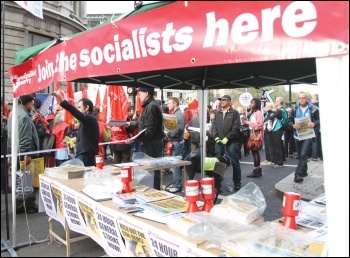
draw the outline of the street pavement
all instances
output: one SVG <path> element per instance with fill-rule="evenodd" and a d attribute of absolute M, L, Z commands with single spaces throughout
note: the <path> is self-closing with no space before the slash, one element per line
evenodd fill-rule
<path fill-rule="evenodd" d="M 283 217 L 281 212 L 283 196 L 283 192 L 295 192 L 300 193 L 303 200 L 307 201 L 311 200 L 324 193 L 324 186 L 323 165 L 323 161 L 308 161 L 308 177 L 304 178 L 304 182 L 300 184 L 294 183 L 294 171 L 298 160 L 294 158 L 287 158 L 283 168 L 278 169 L 274 169 L 269 166 L 263 166 L 263 176 L 260 178 L 247 178 L 246 175 L 250 174 L 252 170 L 252 156 L 249 155 L 241 159 L 242 177 L 242 187 L 249 182 L 253 182 L 258 185 L 266 199 L 267 207 L 263 215 L 265 221 L 271 221 Z M 66 247 L 57 241 L 50 243 L 48 232 L 49 228 L 48 223 L 48 217 L 45 212 L 32 214 L 17 214 L 16 219 L 12 219 L 11 194 L 8 195 L 8 205 L 9 209 L 8 218 L 6 218 L 6 205 L 5 194 L 1 194 L 1 238 L 2 248 L 1 257 L 14 257 L 18 256 L 23 257 L 66 257 Z M 99 257 L 106 256 L 105 251 L 96 242 L 91 239 L 88 239 L 71 244 L 71 257 Z M 226 190 L 226 185 L 232 186 L 232 167 L 228 167 L 225 173 L 223 183 L 222 192 L 219 196 L 218 203 L 227 196 L 233 193 Z M 55 232 L 64 239 L 65 231 L 59 222 L 53 222 Z M 164 176 L 165 183 L 172 181 L 172 174 Z M 261 152 L 261 161 L 264 161 L 265 155 L 263 149 Z M 13 224 L 15 224 L 16 239 L 13 238 Z M 76 232 L 71 232 L 71 237 L 80 236 Z M 194 179 L 199 179 L 201 174 L 196 174 Z M 106 164 L 112 163 L 112 160 L 106 160 Z M 6 219 L 8 220 L 9 227 L 7 227 Z"/>

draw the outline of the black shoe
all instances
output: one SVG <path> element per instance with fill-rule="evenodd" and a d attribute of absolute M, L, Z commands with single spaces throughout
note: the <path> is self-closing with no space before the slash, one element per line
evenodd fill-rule
<path fill-rule="evenodd" d="M 307 177 L 308 175 L 308 173 L 307 172 L 303 172 L 301 175 L 301 177 Z"/>
<path fill-rule="evenodd" d="M 234 186 L 234 190 L 237 191 L 241 189 L 241 184 L 240 183 L 236 183 Z"/>
<path fill-rule="evenodd" d="M 252 173 L 246 176 L 249 178 L 257 178 L 262 176 L 261 168 L 257 169 L 254 169 Z"/>
<path fill-rule="evenodd" d="M 299 183 L 303 182 L 303 179 L 300 175 L 296 174 L 294 180 L 294 182 Z"/>

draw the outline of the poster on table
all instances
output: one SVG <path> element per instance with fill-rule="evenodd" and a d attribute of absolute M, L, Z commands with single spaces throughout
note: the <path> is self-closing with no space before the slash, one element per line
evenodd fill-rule
<path fill-rule="evenodd" d="M 56 206 L 57 201 L 55 202 L 54 203 L 53 194 L 51 188 L 51 180 L 49 179 L 45 179 L 39 175 L 40 184 L 40 188 L 39 188 L 42 201 L 44 205 L 45 211 L 48 216 L 56 220 L 60 220 L 58 218 Z"/>
<path fill-rule="evenodd" d="M 65 222 L 63 202 L 63 196 L 62 192 L 63 186 L 60 184 L 54 181 L 51 181 L 51 185 L 50 183 L 52 193 L 53 203 L 55 203 L 57 214 L 56 218 L 63 226 L 65 229 Z"/>
<path fill-rule="evenodd" d="M 80 212 L 83 216 L 86 225 L 89 233 L 89 236 L 96 242 L 101 246 L 103 246 L 102 243 L 102 235 L 98 228 L 97 223 L 96 216 L 94 212 L 94 210 L 96 207 L 96 202 L 94 205 L 94 203 L 90 198 L 79 196 L 78 202 L 79 206 Z"/>
<path fill-rule="evenodd" d="M 181 247 L 186 244 L 184 243 L 186 242 L 182 242 L 180 238 L 176 237 L 172 234 L 162 231 L 156 228 L 150 228 L 146 230 L 146 236 L 153 252 L 156 257 L 185 257 L 186 255 L 186 250 Z"/>
<path fill-rule="evenodd" d="M 155 256 L 146 238 L 145 233 L 145 229 L 138 221 L 133 219 L 130 217 L 119 216 L 117 219 L 122 234 L 125 240 L 126 247 L 127 251 L 127 256 L 132 257 L 139 257 L 141 256 L 146 257 L 150 257 Z"/>
<path fill-rule="evenodd" d="M 114 257 L 126 257 L 127 253 L 125 245 L 117 223 L 116 212 L 101 205 L 97 205 L 94 211 L 97 224 L 98 228 L 101 233 L 103 244 L 101 245 L 109 256 Z"/>
<path fill-rule="evenodd" d="M 88 231 L 85 220 L 84 221 L 83 214 L 80 209 L 78 203 L 78 194 L 74 191 L 73 191 L 68 188 L 63 188 L 63 198 L 64 216 L 66 219 L 68 225 L 71 230 L 85 235 L 88 235 Z"/>

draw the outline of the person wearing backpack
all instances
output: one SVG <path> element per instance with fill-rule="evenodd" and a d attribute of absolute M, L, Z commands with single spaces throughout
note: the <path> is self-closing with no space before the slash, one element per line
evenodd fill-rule
<path fill-rule="evenodd" d="M 298 129 L 300 129 L 300 124 L 295 124 L 295 118 L 310 117 L 311 122 L 307 124 L 307 128 L 312 128 L 319 127 L 320 121 L 318 108 L 310 102 L 308 100 L 306 92 L 300 92 L 298 95 L 298 102 L 295 108 L 291 113 L 288 119 L 288 126 L 292 126 L 294 130 L 293 130 L 296 146 L 297 151 L 299 155 L 299 161 L 297 167 L 295 171 L 295 175 L 294 182 L 299 183 L 303 182 L 304 177 L 308 176 L 307 169 L 308 171 L 307 160 L 307 156 L 311 149 L 312 143 L 312 138 L 304 139 L 299 139 L 297 132 Z"/>
<path fill-rule="evenodd" d="M 270 153 L 272 153 L 272 165 L 271 163 L 272 168 L 282 168 L 283 166 L 283 162 L 285 158 L 284 155 L 284 150 L 282 136 L 283 136 L 285 124 L 286 124 L 288 119 L 288 115 L 287 111 L 283 108 L 284 103 L 284 99 L 281 97 L 276 97 L 275 104 L 277 109 L 275 113 L 269 117 L 269 121 L 270 119 L 273 124 L 272 128 L 272 149 Z"/>

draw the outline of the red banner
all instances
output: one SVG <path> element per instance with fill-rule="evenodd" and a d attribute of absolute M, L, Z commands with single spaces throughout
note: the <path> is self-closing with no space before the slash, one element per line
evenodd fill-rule
<path fill-rule="evenodd" d="M 55 81 L 70 81 L 80 78 L 94 77 L 179 68 L 264 61 L 333 56 L 348 54 L 349 36 L 349 1 L 245 1 L 178 1 L 168 5 L 110 23 L 60 43 L 35 56 L 22 64 L 9 68 L 14 97 L 16 97 L 43 89 Z"/>

